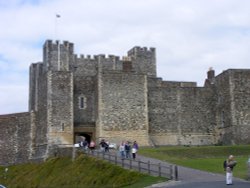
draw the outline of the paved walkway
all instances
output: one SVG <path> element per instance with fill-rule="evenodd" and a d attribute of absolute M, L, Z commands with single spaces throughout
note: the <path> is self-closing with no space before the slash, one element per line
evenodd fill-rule
<path fill-rule="evenodd" d="M 226 185 L 225 179 L 225 175 L 213 173 L 211 173 L 203 171 L 180 166 L 178 166 L 178 181 L 169 181 L 149 186 L 149 187 L 146 188 L 169 188 L 167 187 L 176 188 L 222 188 L 227 187 L 242 188 L 250 188 L 250 182 L 238 178 L 234 178 L 233 181 L 234 185 Z M 138 155 L 136 159 L 145 162 L 151 161 L 149 162 L 153 164 L 157 164 L 161 163 L 163 165 L 167 166 L 171 165 L 170 163 L 156 159 Z M 122 160 L 118 156 L 118 163 L 121 163 Z M 112 153 L 117 153 L 117 151 L 109 151 Z"/>
<path fill-rule="evenodd" d="M 225 180 L 225 175 L 218 174 L 206 172 L 189 168 L 178 166 L 178 173 L 179 177 L 178 181 L 172 181 L 164 182 L 162 183 L 149 186 L 149 188 L 168 188 L 166 187 L 179 188 L 222 188 L 226 187 L 245 188 L 250 188 L 250 182 L 237 178 L 233 178 L 233 185 L 226 185 Z M 169 165 L 169 163 L 152 158 L 141 156 L 140 155 L 137 157 L 144 161 L 150 161 L 153 163 L 158 163 L 160 162 L 164 164 Z"/>

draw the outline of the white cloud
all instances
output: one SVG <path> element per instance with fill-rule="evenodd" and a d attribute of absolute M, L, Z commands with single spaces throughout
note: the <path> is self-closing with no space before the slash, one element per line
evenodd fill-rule
<path fill-rule="evenodd" d="M 250 27 L 250 14 L 249 9 L 250 1 L 246 0 L 209 0 L 128 0 L 124 1 L 120 0 L 14 0 L 8 1 L 0 0 L 0 41 L 0 88 L 0 99 L 1 113 L 9 113 L 27 110 L 28 92 L 28 73 L 30 62 L 42 61 L 42 45 L 45 40 L 57 38 L 75 43 L 76 53 L 89 54 L 98 54 L 103 53 L 123 56 L 131 47 L 139 45 L 157 48 L 157 58 L 158 76 L 165 80 L 186 81 L 195 81 L 202 85 L 209 67 L 213 67 L 218 75 L 223 70 L 231 68 L 248 68 L 249 57 Z M 7 100 L 14 93 L 21 94 L 14 100 Z M 61 18 L 56 19 L 55 13 L 61 14 Z"/>

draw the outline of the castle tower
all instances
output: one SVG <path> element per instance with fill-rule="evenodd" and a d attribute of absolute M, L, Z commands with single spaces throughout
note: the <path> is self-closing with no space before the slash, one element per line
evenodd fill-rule
<path fill-rule="evenodd" d="M 137 66 L 137 56 L 133 56 L 135 62 L 129 60 L 131 58 L 123 58 L 123 64 L 122 71 L 112 71 L 99 68 L 97 76 L 97 107 L 96 138 L 100 140 L 105 139 L 111 142 L 119 144 L 123 141 L 132 141 L 136 140 L 139 144 L 145 146 L 149 145 L 149 139 L 148 132 L 149 128 L 148 121 L 148 98 L 147 94 L 148 90 L 147 81 L 147 75 L 146 71 L 151 75 L 155 73 L 148 71 L 148 65 L 152 63 L 150 60 L 146 61 L 145 59 L 147 65 L 143 66 L 143 62 Z M 97 62 L 101 64 L 106 60 L 100 55 Z M 133 62 L 135 67 L 132 66 Z"/>
<path fill-rule="evenodd" d="M 207 80 L 206 78 L 205 82 L 204 86 L 206 87 L 207 86 L 213 85 L 215 82 L 215 72 L 212 67 L 210 67 L 207 73 Z"/>
<path fill-rule="evenodd" d="M 61 45 L 59 41 L 56 41 L 56 43 L 54 43 L 50 40 L 47 40 L 44 45 L 43 54 L 44 69 L 47 71 L 49 70 L 56 71 L 69 71 L 72 64 L 73 64 L 74 60 L 74 56 L 73 51 L 74 51 L 74 47 L 73 43 L 69 43 L 68 41 L 64 41 Z"/>
<path fill-rule="evenodd" d="M 32 64 L 30 68 L 30 111 L 34 112 L 34 116 L 36 120 L 35 124 L 32 128 L 33 145 L 40 150 L 34 152 L 34 157 L 41 154 L 41 150 L 45 157 L 50 155 L 50 148 L 56 146 L 66 147 L 73 144 L 74 131 L 73 124 L 73 74 L 70 69 L 74 63 L 73 44 L 68 42 L 64 42 L 61 45 L 57 40 L 54 44 L 51 40 L 47 40 L 44 45 L 43 52 L 43 63 Z"/>
<path fill-rule="evenodd" d="M 73 144 L 73 74 L 70 70 L 70 65 L 73 64 L 74 57 L 73 52 L 73 44 L 65 41 L 61 45 L 58 40 L 56 43 L 52 43 L 52 41 L 46 41 L 44 48 L 44 68 L 46 73 L 47 85 L 47 115 L 48 137 L 48 145 L 62 145 Z"/>
<path fill-rule="evenodd" d="M 156 77 L 156 52 L 155 48 L 151 48 L 149 49 L 145 47 L 142 48 L 137 46 L 128 51 L 128 57 L 132 60 L 132 64 L 133 70 L 134 71 L 137 73 L 141 73 L 145 74 L 150 77 Z"/>
<path fill-rule="evenodd" d="M 30 72 L 29 79 L 30 79 L 29 82 L 29 111 L 38 111 L 38 98 L 39 94 L 38 91 L 39 83 L 39 79 L 42 75 L 43 71 L 43 64 L 41 63 L 35 63 L 31 64 L 29 72 Z"/>

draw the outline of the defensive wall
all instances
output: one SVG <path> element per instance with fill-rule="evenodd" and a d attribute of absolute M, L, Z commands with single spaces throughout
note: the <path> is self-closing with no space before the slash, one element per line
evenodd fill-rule
<path fill-rule="evenodd" d="M 118 72 L 112 71 L 102 72 L 100 76 L 98 77 L 99 81 L 98 94 L 98 106 L 97 133 L 97 137 L 104 138 L 112 142 L 119 143 L 124 140 L 133 140 L 136 138 L 138 142 L 142 145 L 149 145 L 148 140 L 148 117 L 147 94 L 147 77 L 143 74 L 135 74 L 132 72 L 127 72 L 122 74 Z"/>
<path fill-rule="evenodd" d="M 17 164 L 25 162 L 27 162 L 29 158 L 29 152 L 31 148 L 31 141 L 30 137 L 31 129 L 31 122 L 30 113 L 26 112 L 27 113 L 20 113 L 4 115 L 0 115 L 0 149 L 1 152 L 0 157 L 0 165 L 10 165 Z"/>
<path fill-rule="evenodd" d="M 227 144 L 250 144 L 250 121 L 249 117 L 250 113 L 250 102 L 249 98 L 250 90 L 250 69 L 230 69 L 225 71 L 217 76 L 216 77 L 215 92 L 216 90 L 216 109 L 215 107 L 216 115 L 216 124 L 217 132 L 219 132 L 218 139 L 220 143 Z"/>
<path fill-rule="evenodd" d="M 163 81 L 160 79 L 150 79 L 148 94 L 149 96 L 149 134 L 153 142 L 157 145 L 165 145 L 166 143 L 169 145 L 210 145 L 215 143 L 214 134 L 215 124 L 214 120 L 215 116 L 213 109 L 215 103 L 214 98 L 214 91 L 210 88 L 200 87 L 196 87 L 196 83 L 192 82 L 177 82 Z"/>

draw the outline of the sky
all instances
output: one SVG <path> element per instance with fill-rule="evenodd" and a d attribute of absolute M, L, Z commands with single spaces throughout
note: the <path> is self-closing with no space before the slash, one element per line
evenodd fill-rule
<path fill-rule="evenodd" d="M 211 66 L 217 75 L 228 69 L 235 68 L 250 69 L 250 0 L 244 0 L 7 0 L 0 0 L 0 114 L 8 114 L 28 111 L 29 79 L 29 64 L 42 61 L 42 49 L 44 42 L 48 39 L 73 42 L 75 47 L 75 53 L 87 55 L 110 54 L 121 56 L 126 55 L 128 50 L 135 46 L 156 47 L 157 63 L 157 76 L 167 81 L 188 81 L 197 82 L 198 86 L 203 86 L 208 71 Z M 56 14 L 60 14 L 60 18 L 56 18 Z"/>

